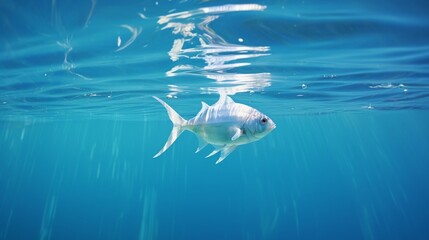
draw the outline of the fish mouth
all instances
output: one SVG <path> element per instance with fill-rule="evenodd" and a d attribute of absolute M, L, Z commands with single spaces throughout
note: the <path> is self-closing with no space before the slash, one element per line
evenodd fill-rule
<path fill-rule="evenodd" d="M 276 124 L 272 124 L 270 127 L 270 130 L 272 130 L 276 128 Z"/>

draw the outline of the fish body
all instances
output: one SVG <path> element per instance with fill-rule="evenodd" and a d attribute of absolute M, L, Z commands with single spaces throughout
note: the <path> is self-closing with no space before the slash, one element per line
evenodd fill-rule
<path fill-rule="evenodd" d="M 171 108 L 167 103 L 156 97 L 153 97 L 165 107 L 170 118 L 173 123 L 173 128 L 169 138 L 164 146 L 154 157 L 158 157 L 170 147 L 182 132 L 186 130 L 193 132 L 199 138 L 199 145 L 196 152 L 198 152 L 210 143 L 216 149 L 206 157 L 212 156 L 220 151 L 222 153 L 216 163 L 217 164 L 224 160 L 229 154 L 235 150 L 237 146 L 259 140 L 273 130 L 276 126 L 274 122 L 267 116 L 255 109 L 246 105 L 234 102 L 229 96 L 221 95 L 218 101 L 214 104 L 210 106 L 202 101 L 202 108 L 194 118 L 187 120 L 184 119 Z"/>

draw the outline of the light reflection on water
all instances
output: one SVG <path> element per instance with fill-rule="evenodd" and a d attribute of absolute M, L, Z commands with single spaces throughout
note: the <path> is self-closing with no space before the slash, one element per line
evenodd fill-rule
<path fill-rule="evenodd" d="M 5 25 L 0 40 L 0 80 L 0 102 L 2 117 L 31 116 L 54 117 L 78 114 L 110 117 L 113 113 L 129 118 L 141 117 L 159 110 L 151 96 L 187 97 L 190 101 L 201 100 L 201 94 L 224 93 L 231 95 L 240 93 L 240 99 L 255 95 L 260 103 L 273 108 L 273 113 L 287 108 L 293 114 L 323 113 L 339 111 L 362 111 L 362 105 L 376 110 L 427 109 L 427 60 L 429 49 L 421 33 L 427 32 L 427 21 L 400 15 L 394 19 L 383 11 L 375 13 L 358 7 L 351 12 L 349 6 L 340 6 L 335 9 L 307 3 L 285 6 L 273 3 L 223 5 L 223 3 L 206 1 L 196 4 L 187 1 L 150 3 L 113 4 L 93 0 L 78 4 L 65 1 L 53 1 L 33 8 L 39 12 L 48 9 L 46 16 L 41 17 L 26 8 L 20 8 L 21 3 L 10 1 L 3 4 L 9 11 L 2 16 L 9 25 Z M 273 99 L 277 105 L 270 104 Z"/>
<path fill-rule="evenodd" d="M 171 29 L 172 33 L 178 37 L 173 41 L 171 49 L 168 53 L 172 62 L 176 64 L 165 74 L 169 77 L 174 77 L 180 75 L 190 75 L 203 76 L 209 79 L 215 80 L 221 86 L 215 87 L 200 88 L 204 92 L 213 92 L 224 93 L 232 95 L 239 92 L 248 92 L 263 89 L 270 86 L 271 74 L 268 72 L 256 72 L 254 73 L 242 72 L 241 68 L 251 66 L 251 62 L 246 62 L 243 60 L 256 58 L 270 55 L 268 46 L 247 46 L 243 44 L 233 44 L 228 42 L 219 34 L 208 25 L 218 19 L 224 14 L 240 11 L 262 11 L 267 7 L 255 4 L 237 4 L 202 8 L 170 14 L 159 18 L 158 24 L 163 25 L 162 30 Z M 243 39 L 239 38 L 238 42 L 242 43 Z M 205 62 L 201 66 L 201 60 Z"/>

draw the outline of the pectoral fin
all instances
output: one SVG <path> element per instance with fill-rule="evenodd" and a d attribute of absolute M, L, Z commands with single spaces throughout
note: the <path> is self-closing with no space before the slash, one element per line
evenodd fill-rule
<path fill-rule="evenodd" d="M 216 161 L 216 165 L 217 164 L 224 160 L 228 155 L 234 151 L 237 147 L 236 145 L 229 145 L 225 146 L 225 147 L 220 150 L 222 150 L 220 158 Z"/>
<path fill-rule="evenodd" d="M 242 130 L 241 129 L 237 127 L 236 129 L 235 127 L 235 133 L 231 139 L 233 141 L 234 141 L 239 138 L 242 134 Z"/>

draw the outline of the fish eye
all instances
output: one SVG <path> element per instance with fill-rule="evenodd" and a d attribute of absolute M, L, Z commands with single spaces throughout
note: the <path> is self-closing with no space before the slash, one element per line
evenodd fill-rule
<path fill-rule="evenodd" d="M 266 124 L 268 121 L 269 120 L 265 117 L 264 116 L 261 120 L 262 125 L 263 124 Z"/>

